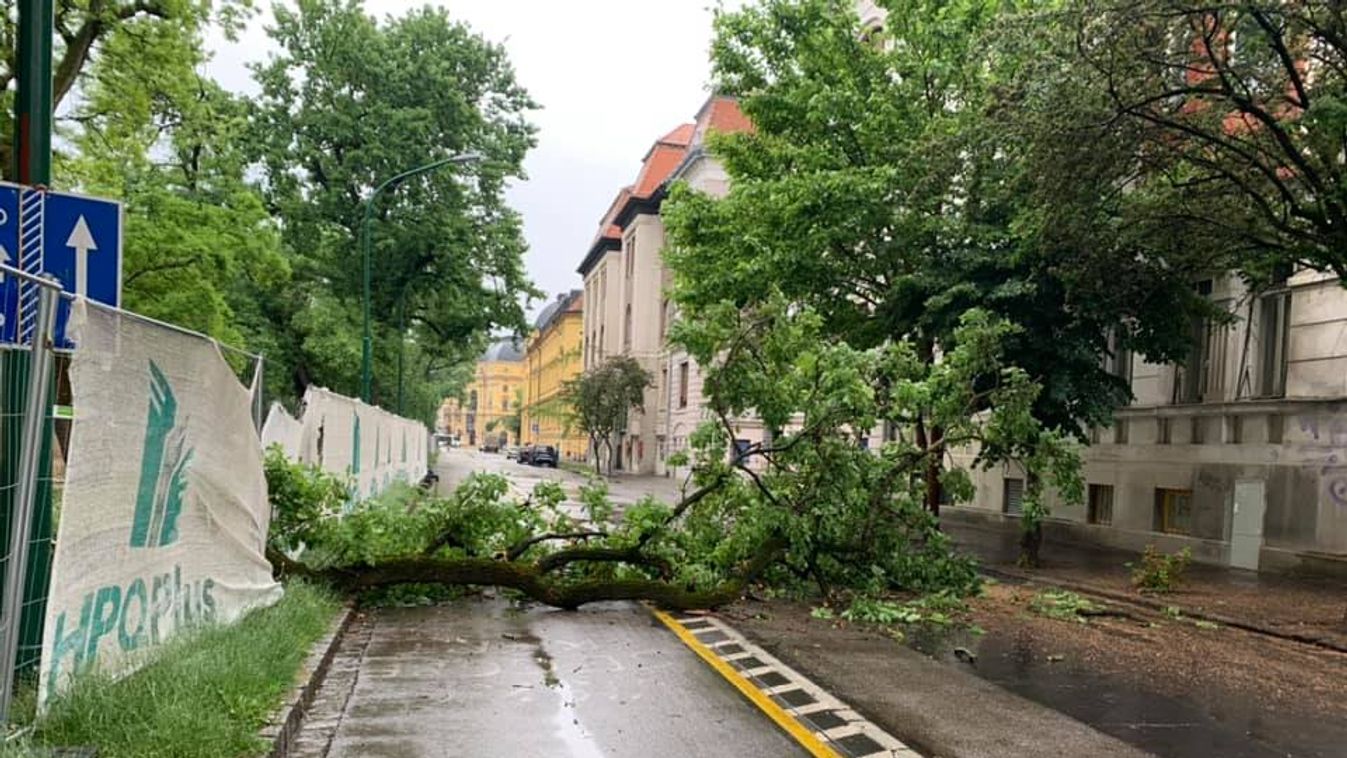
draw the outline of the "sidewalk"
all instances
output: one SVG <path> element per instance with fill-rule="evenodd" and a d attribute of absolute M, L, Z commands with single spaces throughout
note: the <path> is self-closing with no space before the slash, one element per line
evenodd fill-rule
<path fill-rule="evenodd" d="M 1006 690 L 967 671 L 952 667 L 911 650 L 865 625 L 833 624 L 809 618 L 809 605 L 780 601 L 762 602 L 744 601 L 721 611 L 719 615 L 741 633 L 842 700 L 870 720 L 925 755 L 943 758 L 1040 758 L 1047 755 L 1099 758 L 1143 758 L 1146 753 L 1077 720 Z"/>
<path fill-rule="evenodd" d="M 1018 552 L 1015 535 L 1005 530 L 965 523 L 947 523 L 943 526 L 960 548 L 977 556 L 990 573 L 1104 595 L 1114 599 L 1161 608 L 1175 606 L 1188 616 L 1207 617 L 1222 624 L 1236 626 L 1347 652 L 1347 585 L 1327 579 L 1266 574 L 1205 564 L 1191 564 L 1175 592 L 1142 595 L 1132 587 L 1127 563 L 1137 559 L 1138 555 L 1099 547 L 1045 541 L 1041 551 L 1042 566 L 1037 569 L 1021 569 L 1014 563 Z"/>

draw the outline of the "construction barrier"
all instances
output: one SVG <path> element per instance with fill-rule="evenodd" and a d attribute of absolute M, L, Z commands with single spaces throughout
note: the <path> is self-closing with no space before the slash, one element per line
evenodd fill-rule
<path fill-rule="evenodd" d="M 71 320 L 77 346 L 70 369 L 75 412 L 42 649 L 39 696 L 43 702 L 64 689 L 73 673 L 91 667 L 116 675 L 135 669 L 154 648 L 195 623 L 233 621 L 251 609 L 275 603 L 283 593 L 264 554 L 270 512 L 251 390 L 241 384 L 214 341 L 122 312 L 76 302 Z"/>
<path fill-rule="evenodd" d="M 303 423 L 289 414 L 287 410 L 279 403 L 273 401 L 261 431 L 261 440 L 264 450 L 274 445 L 279 446 L 289 459 L 298 460 L 302 450 L 304 428 Z"/>
<path fill-rule="evenodd" d="M 273 405 L 264 428 L 263 444 L 280 444 L 293 459 L 315 465 L 330 473 L 350 478 L 352 487 L 351 503 L 379 494 L 395 482 L 418 483 L 428 471 L 430 432 L 423 423 L 395 415 L 382 409 L 319 387 L 310 387 L 304 395 L 302 420 L 296 420 L 279 405 Z M 297 455 L 289 452 L 295 441 L 295 426 L 300 427 Z"/>

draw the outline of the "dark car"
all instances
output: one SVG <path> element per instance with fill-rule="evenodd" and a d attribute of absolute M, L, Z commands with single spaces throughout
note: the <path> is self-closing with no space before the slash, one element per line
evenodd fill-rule
<path fill-rule="evenodd" d="M 537 446 L 532 449 L 528 458 L 528 463 L 535 466 L 543 466 L 556 468 L 558 464 L 558 454 L 556 449 L 551 446 Z"/>
<path fill-rule="evenodd" d="M 527 445 L 520 448 L 516 457 L 516 461 L 521 464 L 529 464 L 534 451 L 534 446 L 530 445 Z"/>

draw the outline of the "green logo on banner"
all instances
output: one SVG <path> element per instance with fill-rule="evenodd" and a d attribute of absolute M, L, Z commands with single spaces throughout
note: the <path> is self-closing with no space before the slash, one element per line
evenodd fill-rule
<path fill-rule="evenodd" d="M 178 403 L 167 378 L 152 360 L 149 364 L 150 376 L 150 400 L 141 465 L 141 470 L 130 542 L 132 547 L 159 547 L 172 544 L 178 537 L 177 525 L 187 485 L 186 474 L 192 460 L 193 450 L 186 446 L 186 430 L 177 425 Z"/>

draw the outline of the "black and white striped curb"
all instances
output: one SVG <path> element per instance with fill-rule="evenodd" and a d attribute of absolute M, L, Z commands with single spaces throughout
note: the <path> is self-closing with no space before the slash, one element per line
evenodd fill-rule
<path fill-rule="evenodd" d="M 676 620 L 717 656 L 774 701 L 794 719 L 840 755 L 849 758 L 920 758 L 920 754 L 857 713 L 844 703 L 752 642 L 715 616 L 699 615 Z"/>

